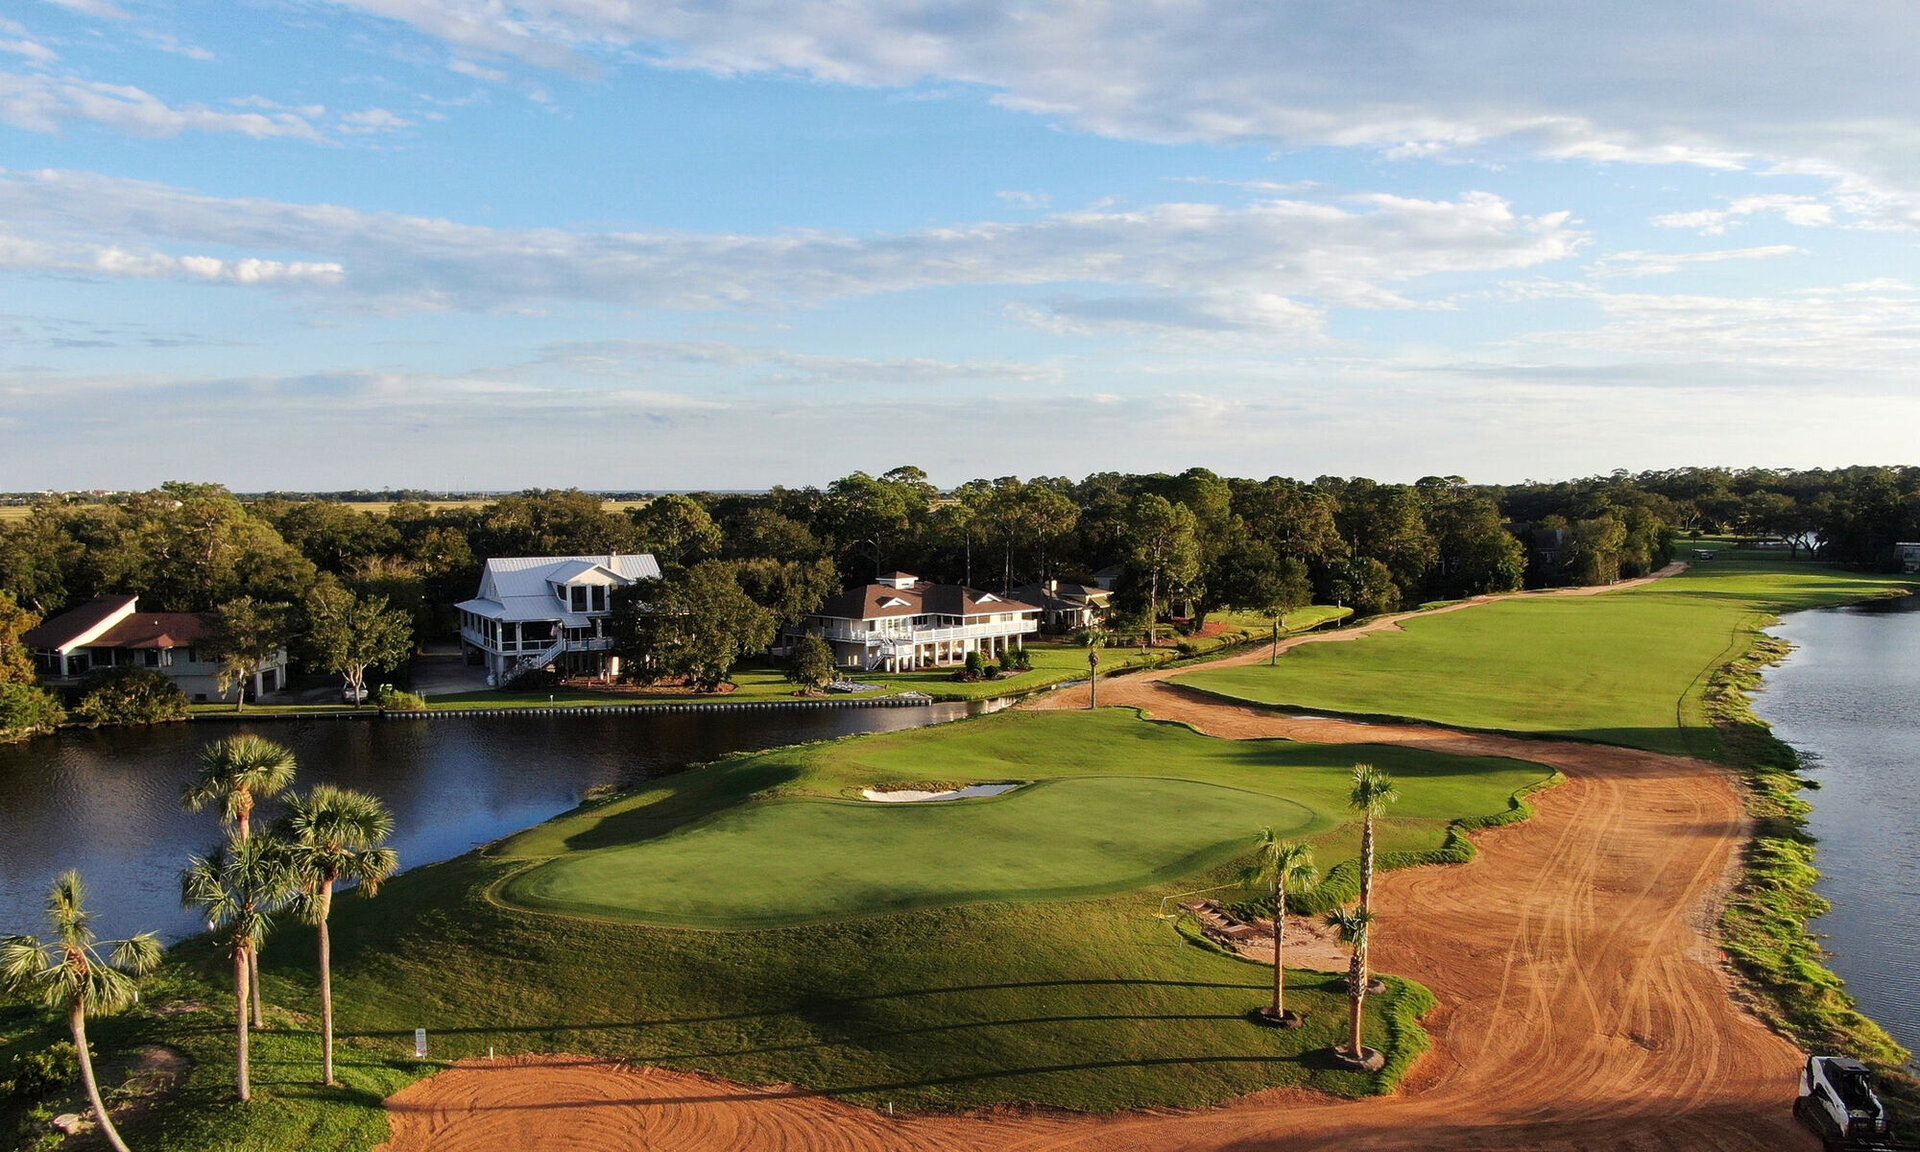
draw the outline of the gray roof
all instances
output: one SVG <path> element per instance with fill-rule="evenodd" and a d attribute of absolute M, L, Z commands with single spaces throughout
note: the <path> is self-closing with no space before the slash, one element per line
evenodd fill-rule
<path fill-rule="evenodd" d="M 551 583 L 626 585 L 662 577 L 659 566 L 650 553 L 578 556 L 493 558 L 487 561 L 476 597 L 458 605 L 459 609 L 497 620 L 559 620 L 576 627 L 591 621 L 593 615 L 570 612 L 552 592 Z"/>

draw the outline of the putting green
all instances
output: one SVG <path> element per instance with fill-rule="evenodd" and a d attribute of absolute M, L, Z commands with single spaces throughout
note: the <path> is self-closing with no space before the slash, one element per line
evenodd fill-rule
<path fill-rule="evenodd" d="M 1395 775 L 1404 797 L 1381 829 L 1382 850 L 1431 848 L 1441 843 L 1450 819 L 1501 812 L 1509 796 L 1548 775 L 1539 765 L 1510 760 L 1449 756 L 1406 749 L 1210 739 L 1181 726 L 1143 721 L 1129 711 L 1004 714 L 971 722 L 759 754 L 657 781 L 628 796 L 531 830 L 499 847 L 497 855 L 531 862 L 495 889 L 501 902 L 534 911 L 647 923 L 726 928 L 758 928 L 974 902 L 1057 900 L 1137 889 L 1201 873 L 1247 852 L 1262 826 L 1315 843 L 1324 869 L 1351 855 L 1357 834 L 1345 804 L 1353 762 L 1368 759 Z M 1002 797 L 929 803 L 883 804 L 842 798 L 865 784 L 894 781 L 963 782 L 1041 777 Z"/>
<path fill-rule="evenodd" d="M 785 800 L 737 808 L 690 832 L 634 846 L 566 857 L 515 876 L 501 890 L 509 901 L 529 908 L 611 918 L 698 925 L 765 926 L 830 917 L 987 900 L 1057 899 L 1104 894 L 1194 872 L 1245 850 L 1250 828 L 1266 825 L 1295 835 L 1329 823 L 1301 804 L 1269 795 L 1185 780 L 1135 777 L 1081 777 L 1036 784 L 999 798 L 893 805 L 822 799 Z"/>

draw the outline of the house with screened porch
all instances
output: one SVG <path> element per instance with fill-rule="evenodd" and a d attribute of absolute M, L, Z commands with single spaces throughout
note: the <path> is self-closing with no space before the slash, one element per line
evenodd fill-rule
<path fill-rule="evenodd" d="M 529 670 L 550 668 L 564 676 L 617 677 L 620 665 L 608 627 L 614 590 L 661 577 L 660 567 L 650 554 L 605 554 L 585 556 L 496 558 L 487 561 L 475 597 L 459 604 L 463 651 L 486 666 L 489 685 L 504 686 Z"/>

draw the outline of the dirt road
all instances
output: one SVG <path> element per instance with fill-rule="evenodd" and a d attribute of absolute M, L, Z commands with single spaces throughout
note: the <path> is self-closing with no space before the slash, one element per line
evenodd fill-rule
<path fill-rule="evenodd" d="M 1724 771 L 1708 763 L 1634 750 L 1468 733 L 1430 727 L 1291 717 L 1189 694 L 1151 673 L 1102 683 L 1102 706 L 1136 706 L 1225 738 L 1279 736 L 1330 743 L 1394 743 L 1446 752 L 1516 756 L 1555 765 L 1569 781 L 1536 798 L 1536 819 L 1476 836 L 1482 852 L 1471 864 L 1390 872 L 1379 879 L 1376 966 L 1423 981 L 1442 1005 L 1426 1022 L 1435 1044 L 1397 1095 L 1379 1100 L 1339 1101 L 1297 1092 L 1261 1093 L 1212 1110 L 1094 1117 L 1039 1115 L 891 1118 L 801 1092 L 747 1088 L 684 1074 L 557 1058 L 493 1067 L 470 1064 L 412 1086 L 390 1100 L 394 1152 L 518 1149 L 788 1150 L 795 1152 L 914 1150 L 1229 1152 L 1320 1146 L 1378 1149 L 1801 1150 L 1819 1146 L 1789 1116 L 1800 1053 L 1734 1004 L 1709 931 L 1747 829 L 1741 801 Z M 1034 707 L 1085 707 L 1085 690 L 1052 694 Z"/>

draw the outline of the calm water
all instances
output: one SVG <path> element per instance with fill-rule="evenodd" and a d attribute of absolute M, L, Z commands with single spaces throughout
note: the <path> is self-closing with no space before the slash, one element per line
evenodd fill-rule
<path fill-rule="evenodd" d="M 922 707 L 721 713 L 649 713 L 612 716 L 539 716 L 408 721 L 267 722 L 251 728 L 293 749 L 299 762 L 299 787 L 328 781 L 382 796 L 395 812 L 396 844 L 406 867 L 446 859 L 571 808 L 595 785 L 622 786 L 733 751 L 754 750 L 857 733 L 916 727 L 967 715 L 969 704 Z M 86 732 L 0 746 L 0 932 L 40 932 L 40 904 L 53 876 L 76 867 L 88 883 L 100 933 L 109 938 L 148 928 L 176 938 L 201 927 L 179 904 L 177 877 L 188 853 L 208 848 L 220 835 L 212 813 L 186 814 L 177 802 L 202 745 L 240 730 L 230 724 L 194 723 L 145 730 Z"/>
<path fill-rule="evenodd" d="M 1769 673 L 1754 706 L 1779 737 L 1807 754 L 1820 790 L 1805 794 L 1815 804 L 1810 829 L 1819 839 L 1820 893 L 1833 903 L 1833 911 L 1813 926 L 1826 936 L 1833 964 L 1863 1008 L 1908 1048 L 1920 1052 L 1920 596 L 1882 604 L 1796 613 L 1773 631 L 1796 646 L 1787 661 Z"/>

